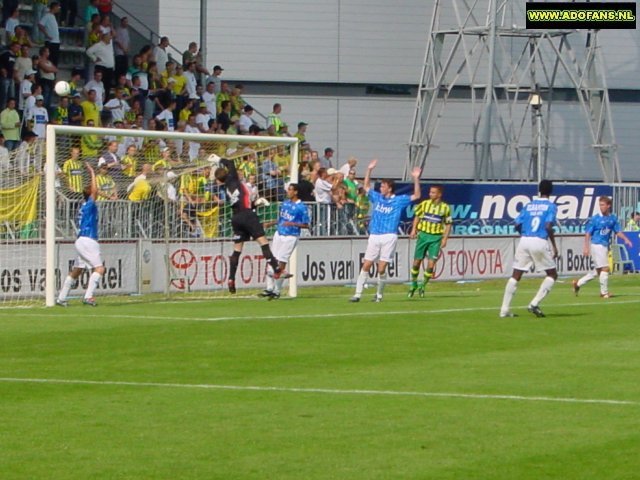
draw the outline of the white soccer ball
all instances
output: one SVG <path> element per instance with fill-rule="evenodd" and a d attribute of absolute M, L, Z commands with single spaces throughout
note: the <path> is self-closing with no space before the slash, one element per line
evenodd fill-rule
<path fill-rule="evenodd" d="M 65 81 L 60 81 L 56 83 L 54 88 L 57 95 L 61 97 L 70 95 L 71 89 L 71 88 L 69 83 Z"/>

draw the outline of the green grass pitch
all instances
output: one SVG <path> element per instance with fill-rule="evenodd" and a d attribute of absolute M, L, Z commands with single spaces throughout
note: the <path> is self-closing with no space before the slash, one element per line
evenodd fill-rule
<path fill-rule="evenodd" d="M 523 280 L 513 302 L 518 318 L 498 319 L 504 282 L 431 283 L 425 299 L 406 299 L 406 286 L 389 286 L 382 304 L 369 303 L 370 288 L 359 304 L 349 304 L 352 288 L 302 288 L 299 298 L 270 301 L 254 298 L 196 301 L 177 297 L 168 302 L 143 298 L 137 304 L 118 298 L 102 299 L 98 308 L 83 307 L 77 299 L 69 308 L 2 309 L 0 318 L 0 479 L 17 479 L 631 479 L 640 477 L 640 276 L 613 276 L 609 284 L 616 297 L 602 301 L 595 280 L 574 297 L 568 280 L 558 283 L 543 305 L 547 318 L 534 318 L 525 308 L 538 286 L 539 279 Z"/>

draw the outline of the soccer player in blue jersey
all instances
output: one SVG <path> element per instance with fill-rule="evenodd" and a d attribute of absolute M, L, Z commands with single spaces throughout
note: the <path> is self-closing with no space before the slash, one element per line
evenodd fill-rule
<path fill-rule="evenodd" d="M 603 298 L 611 298 L 608 289 L 609 263 L 608 258 L 609 245 L 614 234 L 625 242 L 629 247 L 633 244 L 623 232 L 619 220 L 616 215 L 611 213 L 612 200 L 606 196 L 600 196 L 599 203 L 600 212 L 592 217 L 587 224 L 585 232 L 584 253 L 585 256 L 590 254 L 595 266 L 595 271 L 589 272 L 578 280 L 573 280 L 573 290 L 576 297 L 581 287 L 598 276 L 600 285 L 600 296 Z"/>
<path fill-rule="evenodd" d="M 298 185 L 292 182 L 287 188 L 287 200 L 282 203 L 280 207 L 277 223 L 277 229 L 272 241 L 272 249 L 274 257 L 278 260 L 280 270 L 284 272 L 290 257 L 297 243 L 301 233 L 301 229 L 308 229 L 310 222 L 307 206 L 301 202 L 298 196 L 299 192 Z M 269 265 L 271 275 L 267 275 L 267 287 L 265 291 L 261 293 L 261 296 L 266 297 L 270 300 L 279 298 L 283 283 L 285 279 L 291 276 L 290 274 L 283 274 L 279 279 L 274 279 L 272 275 L 273 271 Z M 269 222 L 264 226 L 271 226 L 277 222 Z"/>
<path fill-rule="evenodd" d="M 555 259 L 558 255 L 553 228 L 556 221 L 557 207 L 549 200 L 553 187 L 552 182 L 548 180 L 542 180 L 539 185 L 539 196 L 524 206 L 515 221 L 517 230 L 521 235 L 515 255 L 512 277 L 508 280 L 504 294 L 500 317 L 516 317 L 510 310 L 511 302 L 523 273 L 530 270 L 533 265 L 536 271 L 545 271 L 546 275 L 537 293 L 528 306 L 528 311 L 538 317 L 545 317 L 539 306 L 540 302 L 545 298 L 552 288 L 557 278 L 557 273 Z"/>
<path fill-rule="evenodd" d="M 371 217 L 369 225 L 369 237 L 362 267 L 357 280 L 355 294 L 349 301 L 354 302 L 359 302 L 370 270 L 374 262 L 378 259 L 378 278 L 377 291 L 373 301 L 380 302 L 382 298 L 386 276 L 386 267 L 393 258 L 397 244 L 398 232 L 402 211 L 415 200 L 419 199 L 421 195 L 419 179 L 421 174 L 421 169 L 417 166 L 411 173 L 414 183 L 414 193 L 410 195 L 394 195 L 394 181 L 386 179 L 381 180 L 380 193 L 370 188 L 370 178 L 373 170 L 377 164 L 377 160 L 372 160 L 367 167 L 363 185 L 371 204 Z"/>
<path fill-rule="evenodd" d="M 90 267 L 92 271 L 83 300 L 84 305 L 97 306 L 94 296 L 94 292 L 105 272 L 98 241 L 98 208 L 96 203 L 97 189 L 95 172 L 88 162 L 86 167 L 90 175 L 90 184 L 83 189 L 84 201 L 79 210 L 77 219 L 78 237 L 75 242 L 77 257 L 72 270 L 68 275 L 65 280 L 56 302 L 57 305 L 66 307 L 68 305 L 67 298 L 70 290 L 83 271 Z"/>

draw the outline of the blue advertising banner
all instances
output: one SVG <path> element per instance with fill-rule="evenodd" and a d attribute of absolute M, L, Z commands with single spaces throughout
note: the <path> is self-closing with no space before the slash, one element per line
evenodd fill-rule
<path fill-rule="evenodd" d="M 537 195 L 537 184 L 516 183 L 477 183 L 472 184 L 443 184 L 444 190 L 443 200 L 451 206 L 454 223 L 452 230 L 452 235 L 516 235 L 513 221 L 522 207 Z M 598 197 L 602 195 L 611 196 L 613 191 L 611 186 L 600 184 L 555 184 L 551 199 L 558 207 L 558 233 L 583 234 L 586 222 L 593 214 L 599 211 Z M 409 232 L 415 206 L 410 206 L 403 217 L 403 231 Z M 411 183 L 396 184 L 396 194 L 411 194 L 413 190 Z M 422 184 L 422 199 L 428 198 L 429 184 Z"/>

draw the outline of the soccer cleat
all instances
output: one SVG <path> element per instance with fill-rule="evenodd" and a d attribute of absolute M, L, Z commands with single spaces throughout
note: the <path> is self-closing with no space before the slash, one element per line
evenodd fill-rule
<path fill-rule="evenodd" d="M 510 312 L 500 312 L 499 317 L 502 318 L 514 318 L 518 316 L 517 314 Z"/>
<path fill-rule="evenodd" d="M 349 302 L 354 303 L 356 303 L 360 301 L 360 297 L 358 296 L 354 296 L 350 298 Z"/>
<path fill-rule="evenodd" d="M 283 274 L 283 273 L 287 273 L 285 272 L 279 268 L 277 268 L 274 272 L 272 276 L 275 280 L 276 280 L 280 279 Z"/>
<path fill-rule="evenodd" d="M 610 293 L 603 293 L 605 294 L 600 294 L 600 297 L 604 299 L 608 299 L 613 297 L 614 296 Z"/>
<path fill-rule="evenodd" d="M 90 298 L 85 298 L 83 299 L 83 303 L 84 305 L 88 305 L 94 307 L 98 306 L 94 298 L 92 297 Z"/>
<path fill-rule="evenodd" d="M 55 303 L 56 303 L 57 306 L 64 307 L 68 307 L 68 302 L 63 300 L 59 300 L 57 299 Z"/>
<path fill-rule="evenodd" d="M 228 289 L 229 293 L 234 294 L 236 293 L 236 289 L 235 280 L 229 280 L 228 283 Z"/>
<path fill-rule="evenodd" d="M 537 306 L 529 305 L 527 310 L 534 315 L 539 318 L 545 317 L 545 315 L 539 307 L 540 306 Z"/>
<path fill-rule="evenodd" d="M 376 294 L 372 299 L 371 301 L 375 303 L 379 303 L 382 302 L 382 296 L 380 296 Z"/>
<path fill-rule="evenodd" d="M 575 280 L 575 278 L 572 282 L 572 288 L 575 295 L 576 296 L 578 296 L 580 288 L 580 286 L 578 286 L 578 280 Z"/>
<path fill-rule="evenodd" d="M 262 298 L 269 297 L 273 294 L 273 291 L 271 290 L 265 289 L 265 290 L 257 295 L 260 297 L 264 297 Z"/>
<path fill-rule="evenodd" d="M 418 294 L 420 298 L 424 298 L 425 294 L 425 290 L 424 287 L 420 287 L 418 290 Z"/>
<path fill-rule="evenodd" d="M 417 286 L 414 286 L 412 285 L 409 290 L 407 294 L 408 299 L 409 298 L 412 298 L 414 295 L 417 289 Z"/>
<path fill-rule="evenodd" d="M 293 277 L 295 276 L 291 273 L 284 271 L 281 274 L 280 278 L 284 279 L 288 279 Z"/>
<path fill-rule="evenodd" d="M 273 299 L 278 299 L 280 298 L 280 294 L 275 292 L 271 292 L 271 293 L 268 298 L 268 301 L 275 300 Z"/>

